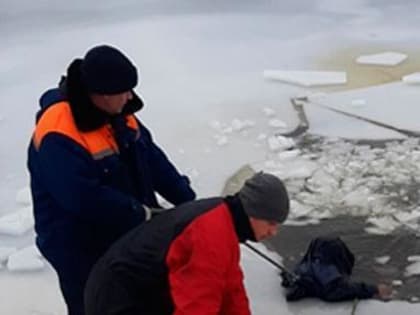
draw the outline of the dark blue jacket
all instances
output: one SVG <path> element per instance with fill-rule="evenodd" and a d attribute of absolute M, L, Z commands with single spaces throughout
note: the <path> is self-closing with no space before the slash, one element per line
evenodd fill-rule
<path fill-rule="evenodd" d="M 356 298 L 361 299 L 365 299 L 373 297 L 377 292 L 378 287 L 360 282 L 352 282 L 350 278 L 354 264 L 354 256 L 350 251 L 342 240 L 338 238 L 320 238 L 313 239 L 305 255 L 296 267 L 294 271 L 298 278 L 298 281 L 289 282 L 286 275 L 283 278 L 283 286 L 287 288 L 286 293 L 286 297 L 288 301 L 295 301 L 307 297 L 316 297 L 329 302 L 333 302 L 351 300 Z"/>
<path fill-rule="evenodd" d="M 39 144 L 32 139 L 28 152 L 28 166 L 30 173 L 35 221 L 36 241 L 40 250 L 59 272 L 61 268 L 70 268 L 78 261 L 88 269 L 117 238 L 145 220 L 144 204 L 150 207 L 159 207 L 156 197 L 156 192 L 173 204 L 177 205 L 195 199 L 195 194 L 191 188 L 187 177 L 180 174 L 159 147 L 154 143 L 150 133 L 130 112 L 142 106 L 141 100 L 135 95 L 134 100 L 126 106 L 129 110 L 118 117 L 108 117 L 98 112 L 79 112 L 74 107 L 74 102 L 69 104 L 60 89 L 53 89 L 46 92 L 40 99 L 41 109 L 37 116 L 37 129 L 40 121 L 58 108 L 70 108 L 79 133 L 91 135 L 107 125 L 114 135 L 119 151 L 94 155 L 73 138 L 59 131 L 50 130 L 43 133 Z M 137 130 L 127 125 L 127 116 L 138 126 Z"/>

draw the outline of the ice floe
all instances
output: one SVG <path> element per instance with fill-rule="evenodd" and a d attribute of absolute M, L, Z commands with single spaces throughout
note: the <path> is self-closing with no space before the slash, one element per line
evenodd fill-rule
<path fill-rule="evenodd" d="M 409 57 L 405 54 L 404 54 L 397 52 L 383 52 L 383 53 L 364 55 L 359 56 L 356 60 L 357 63 L 362 64 L 371 65 L 394 66 L 399 64 L 405 60 Z"/>
<path fill-rule="evenodd" d="M 265 70 L 263 74 L 264 78 L 302 86 L 307 87 L 329 85 L 339 85 L 347 83 L 347 77 L 346 72 L 334 71 L 292 71 L 270 70 Z"/>
<path fill-rule="evenodd" d="M 413 73 L 409 75 L 407 75 L 402 77 L 402 81 L 405 83 L 412 84 L 420 84 L 420 72 L 415 72 L 417 73 Z"/>

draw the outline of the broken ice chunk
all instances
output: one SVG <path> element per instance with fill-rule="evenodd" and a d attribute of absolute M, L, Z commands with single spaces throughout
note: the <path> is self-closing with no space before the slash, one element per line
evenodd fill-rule
<path fill-rule="evenodd" d="M 415 262 L 406 267 L 405 276 L 407 276 L 420 275 L 420 261 L 416 261 L 418 262 Z"/>
<path fill-rule="evenodd" d="M 407 75 L 402 77 L 402 81 L 408 84 L 420 84 L 420 72 L 415 72 L 417 73 L 413 73 L 409 75 Z"/>
<path fill-rule="evenodd" d="M 42 257 L 38 250 L 35 246 L 29 246 L 10 255 L 7 264 L 7 268 L 11 271 L 34 271 L 43 269 L 45 265 L 41 257 Z"/>
<path fill-rule="evenodd" d="M 16 195 L 16 202 L 19 204 L 26 206 L 28 206 L 32 204 L 32 200 L 31 191 L 29 186 L 28 186 L 19 190 Z"/>
<path fill-rule="evenodd" d="M 289 150 L 282 152 L 278 153 L 277 157 L 281 160 L 286 160 L 295 158 L 300 155 L 300 150 L 294 149 L 296 150 Z"/>
<path fill-rule="evenodd" d="M 333 85 L 345 84 L 347 81 L 346 72 L 328 71 L 285 71 L 269 70 L 265 70 L 263 74 L 266 79 L 276 80 L 292 84 L 308 87 L 312 86 Z"/>
<path fill-rule="evenodd" d="M 392 283 L 393 286 L 402 286 L 403 282 L 402 280 L 393 280 Z"/>
<path fill-rule="evenodd" d="M 8 257 L 13 253 L 16 252 L 16 248 L 14 247 L 0 247 L 0 264 L 1 264 L 7 261 Z"/>
<path fill-rule="evenodd" d="M 383 265 L 389 262 L 390 258 L 390 256 L 382 256 L 380 257 L 376 257 L 375 260 L 378 264 L 382 264 Z"/>
<path fill-rule="evenodd" d="M 273 136 L 269 138 L 268 139 L 268 145 L 271 151 L 276 152 L 274 151 L 286 150 L 293 147 L 295 144 L 293 140 L 294 139 L 284 137 L 282 136 Z"/>
<path fill-rule="evenodd" d="M 272 116 L 276 115 L 275 114 L 275 112 L 272 108 L 266 107 L 264 107 L 263 110 L 264 114 L 269 117 Z"/>
<path fill-rule="evenodd" d="M 228 144 L 228 138 L 225 136 L 215 135 L 217 136 L 214 136 L 216 140 L 217 145 L 222 146 L 224 146 Z"/>
<path fill-rule="evenodd" d="M 270 127 L 276 128 L 280 128 L 284 129 L 287 128 L 287 124 L 281 120 L 277 119 L 271 119 L 268 124 L 269 124 Z"/>
<path fill-rule="evenodd" d="M 415 255 L 407 257 L 407 261 L 410 262 L 420 262 L 420 255 Z"/>
<path fill-rule="evenodd" d="M 395 52 L 383 52 L 383 53 L 367 55 L 363 55 L 359 56 L 356 60 L 356 62 L 360 64 L 375 65 L 390 66 L 394 66 L 402 62 L 406 59 L 407 59 L 407 55 L 401 53 Z"/>
<path fill-rule="evenodd" d="M 16 236 L 24 234 L 34 226 L 34 220 L 31 207 L 28 207 L 10 214 L 8 214 L 0 218 L 0 234 L 4 234 Z"/>

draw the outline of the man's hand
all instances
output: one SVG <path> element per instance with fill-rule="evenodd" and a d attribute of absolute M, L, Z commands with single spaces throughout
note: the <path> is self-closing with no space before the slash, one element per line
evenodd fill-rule
<path fill-rule="evenodd" d="M 146 206 L 143 205 L 144 208 L 146 213 L 146 221 L 147 221 L 158 215 L 159 215 L 169 210 L 170 209 L 162 208 L 150 208 Z"/>
<path fill-rule="evenodd" d="M 382 284 L 378 284 L 377 287 L 378 290 L 377 297 L 382 300 L 387 301 L 385 300 L 390 300 L 392 297 L 393 291 L 391 286 L 390 285 Z"/>

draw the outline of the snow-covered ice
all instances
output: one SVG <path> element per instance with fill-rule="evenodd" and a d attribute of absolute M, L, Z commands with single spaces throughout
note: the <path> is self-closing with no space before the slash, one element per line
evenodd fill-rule
<path fill-rule="evenodd" d="M 293 139 L 281 136 L 272 136 L 267 139 L 267 141 L 268 145 L 271 151 L 275 152 L 280 151 L 286 150 L 294 147 L 295 143 L 294 143 Z"/>
<path fill-rule="evenodd" d="M 409 57 L 405 54 L 397 52 L 383 52 L 383 53 L 364 55 L 359 56 L 356 60 L 357 63 L 362 64 L 371 65 L 394 66 L 399 64 L 405 60 Z"/>
<path fill-rule="evenodd" d="M 287 128 L 287 124 L 283 121 L 279 119 L 270 119 L 268 125 L 271 127 L 276 128 L 285 129 Z"/>
<path fill-rule="evenodd" d="M 42 257 L 37 248 L 33 245 L 22 249 L 10 255 L 7 262 L 7 266 L 8 270 L 15 272 L 26 271 L 35 271 L 44 269 L 45 265 Z"/>
<path fill-rule="evenodd" d="M 270 117 L 275 115 L 276 114 L 275 110 L 269 107 L 265 107 L 263 108 L 263 112 L 266 116 Z"/>
<path fill-rule="evenodd" d="M 366 105 L 366 100 L 362 99 L 356 99 L 351 101 L 351 105 L 355 107 L 364 106 Z"/>
<path fill-rule="evenodd" d="M 0 234 L 3 234 L 17 236 L 22 235 L 31 229 L 34 225 L 34 220 L 31 206 L 26 208 L 22 209 L 0 217 Z"/>
<path fill-rule="evenodd" d="M 418 106 L 418 99 L 420 99 L 420 90 L 414 85 L 410 85 L 400 82 L 396 82 L 373 87 L 334 93 L 329 94 L 320 98 L 315 97 L 311 97 L 307 107 L 309 110 L 318 105 L 324 106 L 356 115 L 398 128 L 418 132 L 420 132 L 420 121 L 416 118 L 420 116 L 420 106 Z M 366 101 L 365 106 L 349 106 L 354 99 L 362 99 Z M 384 138 L 389 138 L 398 137 L 398 133 L 389 129 L 389 132 L 393 132 L 394 136 L 382 132 Z M 357 133 L 361 133 L 356 126 L 352 129 L 356 136 L 350 138 L 357 138 Z M 372 134 L 379 133 L 382 128 L 372 126 L 372 128 L 380 128 Z M 309 119 L 311 118 L 311 113 L 307 112 Z M 372 139 L 367 134 L 364 138 Z"/>
<path fill-rule="evenodd" d="M 265 70 L 263 74 L 264 78 L 271 80 L 276 80 L 281 81 L 287 83 L 294 84 L 306 87 L 320 86 L 327 85 L 341 85 L 347 83 L 347 77 L 345 72 L 333 71 L 292 71 L 270 70 Z"/>
<path fill-rule="evenodd" d="M 16 252 L 16 247 L 0 247 L 0 265 L 1 265 L 7 261 L 9 257 L 12 253 Z"/>
<path fill-rule="evenodd" d="M 30 188 L 31 187 L 27 186 L 18 191 L 16 195 L 16 202 L 21 205 L 26 206 L 30 206 L 32 203 L 32 198 Z"/>
<path fill-rule="evenodd" d="M 408 178 L 404 168 L 416 175 L 420 149 L 407 143 L 376 151 L 372 148 L 354 156 L 360 165 L 345 166 L 352 148 L 340 142 L 321 143 L 318 152 L 299 152 L 295 158 L 285 158 L 281 155 L 292 151 L 271 151 L 266 139 L 275 136 L 266 119 L 277 117 L 292 127 L 297 121 L 289 101 L 292 96 L 314 93 L 299 87 L 262 80 L 260 72 L 274 66 L 280 69 L 313 69 L 317 59 L 343 47 L 353 46 L 398 44 L 419 46 L 417 2 L 323 0 L 277 1 L 215 1 L 207 4 L 201 1 L 179 0 L 175 7 L 163 1 L 102 0 L 101 5 L 88 0 L 76 0 L 65 6 L 55 1 L 4 0 L 0 5 L 2 12 L 0 32 L 3 46 L 0 52 L 0 74 L 1 131 L 5 136 L 0 139 L 3 149 L 0 154 L 0 197 L 2 204 L 0 215 L 20 213 L 15 194 L 28 183 L 25 167 L 26 149 L 33 126 L 37 99 L 42 90 L 55 84 L 72 58 L 83 55 L 88 47 L 105 42 L 121 47 L 139 65 L 142 81 L 138 91 L 145 99 L 147 105 L 139 115 L 181 170 L 190 175 L 199 196 L 216 195 L 226 178 L 242 164 L 249 163 L 262 166 L 267 159 L 270 170 L 285 178 L 295 201 L 301 205 L 295 221 L 291 219 L 288 224 L 316 224 L 321 217 L 337 214 L 332 211 L 320 212 L 319 205 L 331 201 L 331 209 L 344 201 L 355 205 L 350 213 L 397 217 L 398 212 L 386 197 L 388 193 L 379 191 L 368 200 L 366 209 L 360 208 L 360 197 L 350 193 L 357 186 L 366 186 L 372 191 L 381 186 L 381 177 L 369 176 L 366 182 L 360 175 L 366 168 L 380 174 L 384 170 L 384 180 L 394 183 L 389 192 L 394 198 L 405 198 L 407 207 L 401 210 L 406 216 L 407 221 L 400 217 L 401 224 L 414 224 L 415 196 L 409 185 L 402 185 Z M 38 314 L 65 315 L 65 306 L 60 294 L 57 278 L 49 265 L 45 263 L 45 268 L 37 273 L 14 273 L 2 270 L 0 276 L 0 313 L 18 315 Z M 312 300 L 294 304 L 286 304 L 277 271 L 242 248 L 246 284 L 253 313 L 257 315 L 274 314 L 351 314 L 352 303 L 328 304 Z M 371 116 L 385 122 L 398 118 L 402 128 L 416 128 L 418 91 L 414 87 L 404 83 L 408 89 L 370 88 L 363 92 L 358 91 L 341 100 L 331 101 L 330 105 L 341 104 L 360 113 L 368 109 Z M 331 137 L 389 139 L 406 138 L 399 133 L 341 116 L 325 109 L 304 106 L 311 121 L 310 132 Z M 403 302 L 382 303 L 377 301 L 359 302 L 356 314 L 418 314 L 420 306 Z M 336 196 L 320 194 L 319 183 L 325 181 L 333 186 L 327 175 L 333 169 L 337 170 L 337 179 L 342 185 Z M 305 182 L 319 169 L 325 169 L 327 173 L 320 173 L 309 183 L 314 193 L 302 192 Z M 15 238 L 16 243 L 33 244 L 32 235 L 26 234 Z M 1 239 L 0 247 L 15 246 L 12 234 Z M 252 119 L 256 125 L 241 129 L 235 118 L 241 122 Z M 218 146 L 213 134 L 225 137 L 229 144 Z M 208 121 L 230 122 L 209 130 Z M 366 99 L 364 106 L 350 106 L 354 99 Z M 324 94 L 327 101 L 344 93 Z M 398 104 L 398 111 L 391 112 L 392 104 Z M 372 91 L 377 97 L 368 96 Z"/>

